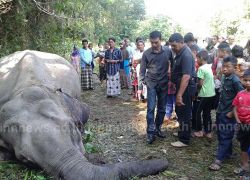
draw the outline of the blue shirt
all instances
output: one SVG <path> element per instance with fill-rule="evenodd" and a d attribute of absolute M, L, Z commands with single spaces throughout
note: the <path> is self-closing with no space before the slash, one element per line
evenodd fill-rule
<path fill-rule="evenodd" d="M 105 59 L 113 60 L 117 60 L 119 62 L 122 60 L 122 55 L 121 51 L 117 48 L 115 48 L 112 53 L 110 49 L 105 52 Z M 112 76 L 116 74 L 119 71 L 120 67 L 120 63 L 111 63 L 107 63 L 106 69 L 107 67 L 107 73 L 108 75 L 112 75 Z"/>
<path fill-rule="evenodd" d="M 81 67 L 84 68 L 87 66 L 85 65 L 91 65 L 91 63 L 93 60 L 92 51 L 89 49 L 84 49 L 82 48 L 79 50 L 81 62 L 79 63 L 81 63 Z"/>

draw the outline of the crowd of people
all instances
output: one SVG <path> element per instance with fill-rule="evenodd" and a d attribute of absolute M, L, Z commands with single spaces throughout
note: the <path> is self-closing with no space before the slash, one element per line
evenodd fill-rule
<path fill-rule="evenodd" d="M 82 42 L 83 48 L 78 49 L 74 47 L 71 57 L 72 64 L 76 70 L 80 77 L 82 90 L 94 90 L 92 76 L 96 58 L 99 66 L 99 78 L 101 82 L 101 86 L 106 86 L 107 98 L 115 98 L 121 94 L 121 89 L 129 89 L 132 97 L 137 100 L 147 102 L 147 112 L 146 116 L 147 128 L 147 143 L 152 144 L 158 138 L 167 138 L 161 129 L 164 119 L 168 122 L 172 120 L 173 113 L 175 112 L 179 127 L 178 132 L 173 134 L 178 140 L 170 144 L 174 147 L 182 148 L 190 145 L 191 137 L 201 138 L 204 137 L 212 139 L 213 135 L 213 128 L 216 128 L 218 143 L 214 161 L 208 168 L 216 171 L 221 169 L 223 160 L 234 156 L 232 140 L 237 131 L 237 138 L 240 142 L 241 154 L 241 166 L 233 171 L 235 174 L 242 175 L 250 170 L 248 162 L 249 158 L 248 152 L 250 145 L 250 43 L 249 39 L 245 48 L 235 44 L 235 37 L 230 35 L 227 39 L 217 35 L 212 36 L 211 41 L 209 41 L 206 48 L 200 48 L 197 41 L 192 33 L 187 33 L 184 37 L 178 33 L 172 34 L 164 46 L 162 40 L 161 32 L 157 31 L 152 31 L 149 36 L 151 47 L 146 50 L 143 38 L 137 38 L 134 45 L 126 38 L 120 42 L 117 48 L 115 38 L 109 38 L 105 44 L 98 44 L 99 49 L 97 53 L 92 50 L 92 46 L 85 38 Z M 213 126 L 211 115 L 212 109 L 216 110 L 216 117 L 215 126 Z"/>

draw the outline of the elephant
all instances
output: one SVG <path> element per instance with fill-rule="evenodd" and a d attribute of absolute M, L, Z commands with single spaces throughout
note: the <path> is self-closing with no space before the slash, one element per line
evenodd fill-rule
<path fill-rule="evenodd" d="M 101 179 L 106 180 L 126 179 L 136 176 L 146 176 L 158 173 L 167 169 L 169 162 L 165 159 L 157 159 L 99 165 L 91 163 L 86 157 L 82 140 L 84 130 L 80 128 L 86 123 L 89 117 L 90 111 L 89 107 L 81 101 L 81 94 L 80 79 L 78 74 L 67 60 L 55 54 L 29 50 L 15 52 L 0 59 L 0 150 L 2 159 L 6 159 L 12 155 L 19 161 L 23 163 L 36 165 L 43 169 L 50 175 L 56 179 L 75 180 L 82 180 L 84 179 L 97 180 Z"/>

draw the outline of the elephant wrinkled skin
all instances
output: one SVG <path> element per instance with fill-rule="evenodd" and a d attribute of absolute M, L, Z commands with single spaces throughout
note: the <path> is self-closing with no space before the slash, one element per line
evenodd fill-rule
<path fill-rule="evenodd" d="M 99 166 L 95 165 L 88 161 L 84 154 L 84 150 L 80 130 L 78 127 L 87 122 L 90 112 L 88 106 L 80 101 L 81 92 L 79 79 L 78 75 L 68 61 L 58 55 L 34 51 L 26 50 L 9 55 L 0 59 L 0 149 L 2 153 L 0 158 L 5 158 L 8 154 L 12 154 L 19 160 L 25 163 L 38 165 L 52 175 L 57 179 L 75 180 L 90 179 L 125 179 L 135 176 L 146 176 L 151 174 L 155 174 L 166 169 L 168 165 L 167 160 L 152 160 L 127 163 L 121 163 Z"/>

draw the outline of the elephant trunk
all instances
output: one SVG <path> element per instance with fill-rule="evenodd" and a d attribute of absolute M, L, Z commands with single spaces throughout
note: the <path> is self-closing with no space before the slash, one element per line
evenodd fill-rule
<path fill-rule="evenodd" d="M 98 180 L 100 179 L 105 180 L 114 180 L 129 179 L 127 178 L 138 176 L 138 177 L 152 175 L 156 174 L 167 169 L 169 163 L 165 160 L 148 160 L 135 162 L 125 163 L 116 163 L 118 164 L 100 166 L 94 165 L 87 160 L 79 151 L 71 149 L 55 160 L 59 163 L 57 164 L 52 164 L 50 169 L 53 171 L 51 173 L 59 179 L 72 180 L 83 180 L 81 179 Z"/>
<path fill-rule="evenodd" d="M 108 168 L 109 166 L 111 170 L 117 172 L 119 177 L 118 179 L 126 179 L 137 176 L 137 177 L 141 177 L 158 174 L 158 173 L 163 171 L 167 169 L 168 167 L 168 161 L 163 159 L 155 159 L 151 160 L 147 160 L 132 162 L 127 162 L 119 163 L 112 165 L 108 165 Z"/>

